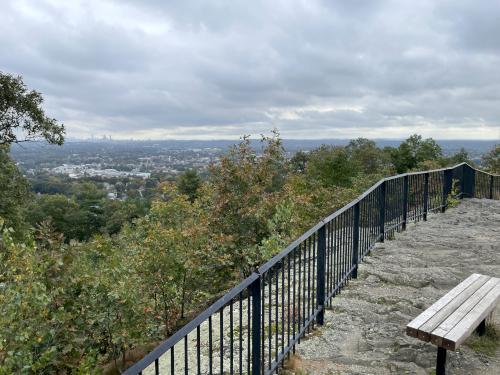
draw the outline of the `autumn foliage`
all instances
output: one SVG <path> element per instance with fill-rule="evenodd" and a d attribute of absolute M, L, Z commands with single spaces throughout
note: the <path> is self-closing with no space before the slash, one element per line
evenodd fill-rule
<path fill-rule="evenodd" d="M 253 149 L 247 136 L 210 167 L 208 179 L 201 181 L 192 170 L 176 183 L 164 182 L 146 215 L 135 219 L 113 235 L 95 235 L 85 242 L 67 241 L 47 221 L 33 228 L 21 239 L 15 238 L 14 220 L 0 221 L 0 373 L 116 373 L 138 358 L 134 357 L 170 335 L 197 313 L 322 218 L 347 203 L 380 178 L 402 168 L 416 168 L 428 165 L 427 150 L 434 156 L 441 154 L 432 142 L 416 137 L 400 149 L 382 150 L 371 141 L 363 139 L 354 140 L 346 147 L 323 146 L 308 153 L 298 153 L 290 159 L 286 157 L 279 134 L 275 132 L 269 137 L 261 137 L 261 149 Z M 420 151 L 411 148 L 422 146 Z M 392 161 L 397 156 L 398 165 Z"/>

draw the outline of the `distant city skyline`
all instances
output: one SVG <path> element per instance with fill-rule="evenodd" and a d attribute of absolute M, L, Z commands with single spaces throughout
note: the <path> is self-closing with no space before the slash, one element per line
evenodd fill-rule
<path fill-rule="evenodd" d="M 481 0 L 425 0 L 417 2 L 389 0 L 339 2 L 315 0 L 261 1 L 244 2 L 232 1 L 85 0 L 66 2 L 55 0 L 4 0 L 0 17 L 0 72 L 22 75 L 26 84 L 44 95 L 46 113 L 65 124 L 68 139 L 110 136 L 114 139 L 237 139 L 244 134 L 257 135 L 278 128 L 284 139 L 345 139 L 361 137 L 372 138 L 403 139 L 414 133 L 437 139 L 500 140 L 500 2 Z"/>

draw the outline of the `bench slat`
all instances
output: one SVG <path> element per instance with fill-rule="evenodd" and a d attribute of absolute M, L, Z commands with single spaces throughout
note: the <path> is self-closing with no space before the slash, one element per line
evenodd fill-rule
<path fill-rule="evenodd" d="M 445 337 L 442 345 L 445 349 L 452 350 L 456 350 L 465 340 L 479 324 L 481 322 L 493 311 L 500 299 L 500 279 L 496 279 L 499 281 L 479 303 L 452 329 L 448 333 Z"/>
<path fill-rule="evenodd" d="M 497 285 L 500 280 L 495 278 L 490 278 L 485 284 L 470 296 L 459 306 L 444 320 L 439 325 L 431 334 L 431 342 L 438 346 L 442 346 L 444 336 L 458 324 L 469 312 L 473 310 L 480 301 Z"/>
<path fill-rule="evenodd" d="M 406 330 L 407 335 L 418 338 L 418 331 L 420 327 L 436 314 L 440 310 L 456 297 L 458 295 L 467 288 L 475 281 L 482 276 L 479 274 L 473 274 L 459 284 L 418 316 L 407 325 Z"/>
<path fill-rule="evenodd" d="M 436 311 L 434 315 L 418 329 L 418 338 L 424 341 L 430 341 L 432 332 L 472 295 L 490 279 L 488 276 L 480 275 L 478 279 L 474 280 L 470 285 L 458 294 L 447 304 L 437 311 Z"/>

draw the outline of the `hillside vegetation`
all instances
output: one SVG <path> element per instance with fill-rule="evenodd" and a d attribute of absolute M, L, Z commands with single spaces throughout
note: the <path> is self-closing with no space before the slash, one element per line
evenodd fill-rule
<path fill-rule="evenodd" d="M 466 151 L 445 159 L 437 142 L 414 135 L 396 148 L 379 149 L 374 142 L 366 139 L 352 140 L 347 147 L 322 146 L 308 153 L 299 152 L 290 160 L 286 158 L 279 135 L 276 130 L 271 137 L 262 137 L 261 150 L 254 150 L 246 136 L 212 165 L 207 178 L 202 179 L 193 171 L 187 171 L 175 182 L 161 181 L 150 205 L 138 208 L 112 207 L 109 212 L 118 211 L 125 217 L 114 230 L 104 231 L 85 228 L 83 237 L 77 220 L 96 219 L 103 201 L 93 199 L 92 186 L 76 191 L 73 200 L 61 194 L 35 198 L 30 191 L 29 185 L 9 156 L 9 144 L 6 140 L 0 148 L 0 373 L 89 373 L 118 371 L 138 358 L 134 356 L 173 333 L 178 327 L 320 219 L 351 200 L 380 178 L 391 174 L 455 164 L 468 159 Z M 52 120 L 42 136 L 57 143 L 61 141 L 59 127 L 57 137 L 49 133 L 57 124 Z M 498 146 L 485 159 L 492 170 L 498 167 Z M 8 104 L 0 103 L 0 109 L 14 110 Z M 107 218 L 98 225 L 110 225 Z"/>

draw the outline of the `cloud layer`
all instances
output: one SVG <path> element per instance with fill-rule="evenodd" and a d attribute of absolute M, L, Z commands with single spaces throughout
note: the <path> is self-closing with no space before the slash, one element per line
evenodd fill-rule
<path fill-rule="evenodd" d="M 248 133 L 260 133 L 278 127 L 286 138 L 403 137 L 415 132 L 438 138 L 500 138 L 500 1 L 392 1 L 388 0 L 366 1 L 230 1 L 95 0 L 91 1 L 3 0 L 0 15 L 0 70 L 23 75 L 29 86 L 45 94 L 47 112 L 65 123 L 71 138 L 107 134 L 119 138 L 226 138 Z"/>

